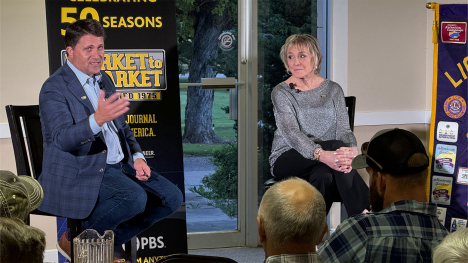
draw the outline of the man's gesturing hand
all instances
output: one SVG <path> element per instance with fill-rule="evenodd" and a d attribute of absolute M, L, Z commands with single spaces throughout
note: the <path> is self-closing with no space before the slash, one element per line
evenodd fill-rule
<path fill-rule="evenodd" d="M 127 112 L 129 109 L 129 101 L 127 97 L 119 99 L 121 93 L 117 92 L 113 94 L 105 101 L 105 94 L 103 90 L 100 90 L 100 95 L 98 101 L 98 106 L 94 115 L 95 121 L 101 128 L 104 123 L 111 121 Z"/>

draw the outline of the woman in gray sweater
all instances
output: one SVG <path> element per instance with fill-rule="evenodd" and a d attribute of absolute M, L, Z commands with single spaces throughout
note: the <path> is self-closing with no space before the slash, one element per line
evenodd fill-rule
<path fill-rule="evenodd" d="M 272 174 L 280 180 L 293 176 L 299 177 L 308 181 L 320 191 L 325 198 L 327 214 L 333 202 L 343 201 L 349 215 L 360 213 L 369 205 L 367 186 L 357 172 L 351 168 L 352 159 L 358 154 L 355 137 L 350 128 L 343 91 L 337 83 L 319 76 L 322 57 L 317 39 L 307 34 L 289 36 L 281 50 L 280 55 L 288 73 L 291 77 L 277 85 L 273 90 L 271 95 L 274 108 L 277 129 L 275 133 L 270 161 Z"/>

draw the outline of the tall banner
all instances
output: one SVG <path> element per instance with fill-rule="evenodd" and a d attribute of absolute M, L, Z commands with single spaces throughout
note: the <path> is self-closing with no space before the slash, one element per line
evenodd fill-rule
<path fill-rule="evenodd" d="M 66 62 L 66 54 L 64 44 L 64 37 L 66 26 L 78 19 L 91 18 L 101 22 L 106 32 L 104 61 L 102 68 L 111 78 L 117 90 L 130 99 L 130 111 L 126 114 L 126 119 L 142 149 L 148 165 L 176 185 L 184 194 L 184 182 L 180 111 L 180 102 L 178 72 L 178 60 L 175 9 L 175 0 L 45 0 L 46 8 L 50 75 Z M 185 210 L 180 208 L 174 215 L 159 222 L 138 236 L 137 263 L 154 262 L 161 256 L 177 253 L 187 253 L 187 238 Z"/>
<path fill-rule="evenodd" d="M 468 115 L 467 111 L 468 91 L 468 53 L 467 38 L 468 4 L 431 4 L 431 8 L 435 11 L 435 21 L 433 27 L 434 59 L 433 88 L 433 98 L 429 154 L 432 158 L 430 169 L 428 196 L 430 201 L 437 204 L 439 220 L 451 233 L 467 227 L 468 211 Z"/>

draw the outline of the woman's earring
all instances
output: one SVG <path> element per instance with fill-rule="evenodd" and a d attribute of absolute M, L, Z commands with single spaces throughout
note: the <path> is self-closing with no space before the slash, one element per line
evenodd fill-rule
<path fill-rule="evenodd" d="M 314 72 L 316 74 L 318 74 L 318 70 L 317 72 L 318 67 L 316 66 L 315 65 Z"/>
<path fill-rule="evenodd" d="M 290 69 L 287 69 L 286 71 L 288 75 L 292 75 L 292 71 L 291 73 Z"/>

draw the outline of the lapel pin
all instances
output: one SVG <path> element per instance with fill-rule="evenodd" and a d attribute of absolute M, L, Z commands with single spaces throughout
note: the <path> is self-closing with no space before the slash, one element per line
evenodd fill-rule
<path fill-rule="evenodd" d="M 327 95 L 326 94 L 322 94 L 321 97 L 326 97 Z"/>
<path fill-rule="evenodd" d="M 87 98 L 86 96 L 82 96 L 81 99 L 83 100 Z"/>

